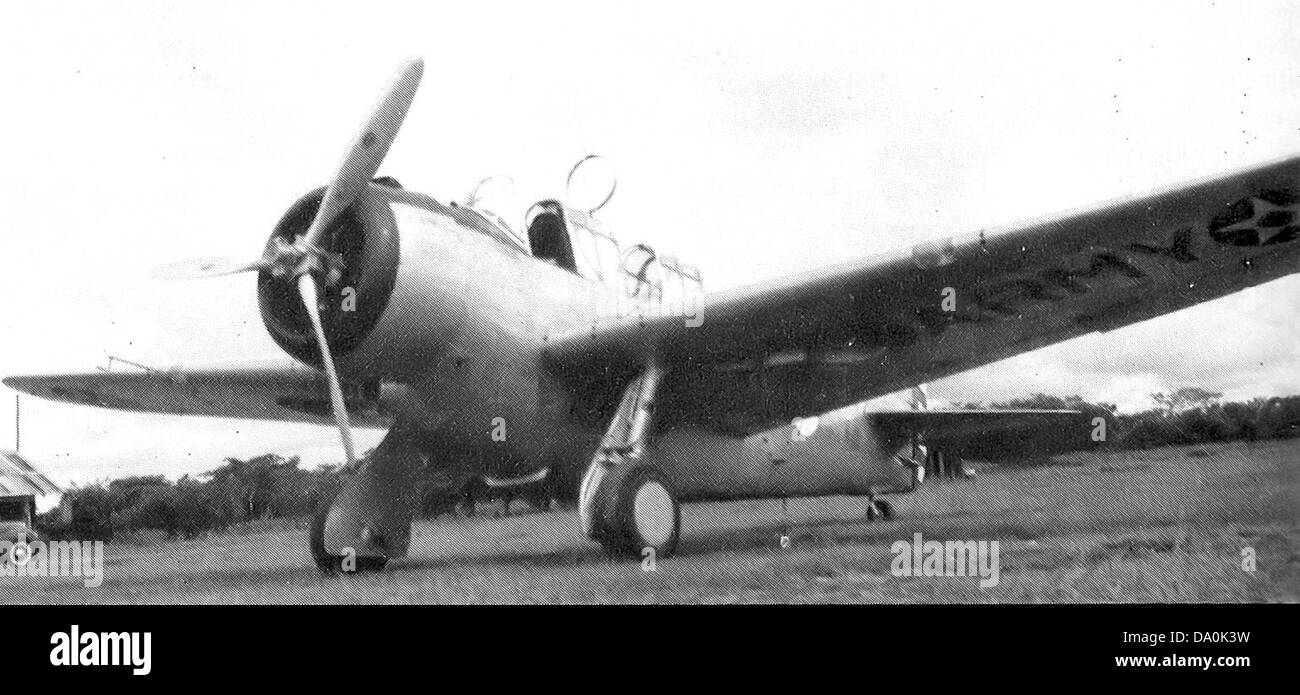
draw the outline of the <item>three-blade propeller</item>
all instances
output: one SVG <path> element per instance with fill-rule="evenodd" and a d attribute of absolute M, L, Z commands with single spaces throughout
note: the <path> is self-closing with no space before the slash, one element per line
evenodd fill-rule
<path fill-rule="evenodd" d="M 397 72 L 356 137 L 326 189 L 319 207 L 306 232 L 292 243 L 274 244 L 264 257 L 251 262 L 208 258 L 169 264 L 156 269 L 152 275 L 159 279 L 172 279 L 213 277 L 251 271 L 270 270 L 275 276 L 293 279 L 310 319 L 329 386 L 332 412 L 340 433 L 348 465 L 355 463 L 355 453 L 343 393 L 320 316 L 320 291 L 316 275 L 326 276 L 331 267 L 331 254 L 319 244 L 329 228 L 349 206 L 355 203 L 373 178 L 397 135 L 413 100 L 423 73 L 423 60 L 416 59 L 402 66 Z"/>

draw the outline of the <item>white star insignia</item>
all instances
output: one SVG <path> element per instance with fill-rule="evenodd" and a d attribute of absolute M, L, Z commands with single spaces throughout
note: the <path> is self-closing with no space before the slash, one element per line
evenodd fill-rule
<path fill-rule="evenodd" d="M 1215 236 L 1231 237 L 1234 233 L 1254 230 L 1257 234 L 1257 245 L 1265 245 L 1282 233 L 1284 229 L 1294 223 L 1298 212 L 1296 205 L 1284 206 L 1274 204 L 1266 200 L 1257 197 L 1251 199 L 1254 215 L 1249 219 L 1215 230 Z M 1258 224 L 1262 219 L 1273 212 L 1290 213 L 1292 222 L 1266 227 Z"/>

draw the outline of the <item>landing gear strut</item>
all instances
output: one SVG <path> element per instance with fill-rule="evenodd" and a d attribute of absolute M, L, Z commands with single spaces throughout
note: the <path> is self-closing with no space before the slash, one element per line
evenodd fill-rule
<path fill-rule="evenodd" d="M 893 516 L 893 511 L 892 506 L 888 501 L 871 496 L 868 500 L 866 511 L 866 516 L 869 521 L 884 520 L 890 520 Z"/>
<path fill-rule="evenodd" d="M 667 557 L 675 550 L 680 534 L 680 505 L 665 474 L 646 460 L 646 446 L 651 436 L 654 402 L 664 372 L 658 364 L 651 364 L 626 390 L 599 448 L 584 476 L 579 495 L 579 511 L 585 533 L 612 553 L 634 557 L 641 556 Z"/>

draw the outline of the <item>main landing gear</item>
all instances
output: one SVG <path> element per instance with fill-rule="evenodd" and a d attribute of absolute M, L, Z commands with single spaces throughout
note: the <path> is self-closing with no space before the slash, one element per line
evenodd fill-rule
<path fill-rule="evenodd" d="M 626 390 L 608 429 L 583 479 L 579 495 L 579 510 L 584 532 L 611 553 L 635 557 L 666 557 L 674 553 L 680 534 L 680 505 L 665 474 L 646 460 L 646 446 L 651 435 L 655 397 L 663 376 L 662 368 L 653 363 Z"/>
<path fill-rule="evenodd" d="M 342 573 L 376 572 L 382 570 L 388 562 L 388 556 L 360 556 L 355 554 L 355 550 L 349 552 L 345 550 L 342 554 L 336 554 L 326 551 L 324 543 L 324 532 L 330 512 L 338 493 L 324 500 L 314 513 L 309 531 L 309 540 L 314 561 L 319 571 L 324 574 L 330 575 Z"/>
<path fill-rule="evenodd" d="M 310 547 L 316 566 L 324 573 L 375 571 L 382 569 L 390 558 L 404 557 L 409 544 L 411 523 L 420 503 L 417 481 L 422 461 L 415 443 L 415 431 L 400 422 L 394 425 L 381 444 L 352 470 L 343 472 L 343 483 L 338 492 L 324 501 L 314 515 L 309 534 Z"/>

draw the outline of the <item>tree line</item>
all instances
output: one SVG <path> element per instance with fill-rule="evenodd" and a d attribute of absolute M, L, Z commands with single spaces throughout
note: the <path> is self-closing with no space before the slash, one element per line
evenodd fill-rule
<path fill-rule="evenodd" d="M 209 532 L 222 532 L 237 524 L 274 519 L 304 519 L 339 492 L 345 474 L 337 465 L 322 465 L 310 470 L 302 468 L 298 457 L 287 458 L 270 453 L 248 459 L 226 458 L 222 466 L 198 476 L 187 475 L 172 483 L 163 475 L 135 476 L 74 487 L 64 493 L 59 506 L 37 517 L 37 530 L 49 539 L 108 540 L 154 529 L 172 537 L 194 538 Z M 425 519 L 458 512 L 473 517 L 478 503 L 498 501 L 503 512 L 509 515 L 512 502 L 522 501 L 534 509 L 547 510 L 553 502 L 572 503 L 573 495 L 565 494 L 550 480 L 506 490 L 490 488 L 480 477 L 454 481 L 445 476 L 435 475 L 421 481 L 421 514 Z"/>
<path fill-rule="evenodd" d="M 1118 414 L 1116 404 L 1088 402 L 1078 396 L 1061 397 L 1039 394 L 992 404 L 991 408 L 1071 409 L 1106 417 L 1109 430 L 1107 444 L 1110 448 L 1129 449 L 1146 449 L 1164 446 L 1179 446 L 1236 441 L 1255 441 L 1267 439 L 1285 439 L 1300 436 L 1300 396 L 1257 398 L 1241 402 L 1220 402 L 1222 394 L 1188 386 L 1169 393 L 1154 393 L 1149 396 L 1156 407 L 1136 413 Z M 977 403 L 967 403 L 960 407 L 982 407 Z"/>
<path fill-rule="evenodd" d="M 301 469 L 299 457 L 286 458 L 270 453 L 248 459 L 227 458 L 222 466 L 196 477 L 187 475 L 172 483 L 163 475 L 135 476 L 75 487 L 65 492 L 58 507 L 38 517 L 38 530 L 50 538 L 74 538 L 80 540 L 105 540 L 147 529 L 158 529 L 170 537 L 194 538 L 208 531 L 222 531 L 237 523 L 276 518 L 295 518 L 309 515 L 321 501 L 335 494 L 342 481 L 337 465 L 324 465 L 312 470 Z"/>

